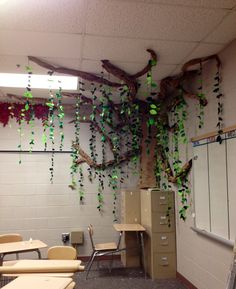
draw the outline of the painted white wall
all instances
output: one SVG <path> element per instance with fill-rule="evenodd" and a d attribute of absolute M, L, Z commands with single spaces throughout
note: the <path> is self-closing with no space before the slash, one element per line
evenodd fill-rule
<path fill-rule="evenodd" d="M 78 191 L 72 191 L 68 186 L 70 183 L 70 154 L 55 154 L 55 164 L 54 183 L 50 185 L 50 176 L 49 169 L 51 162 L 51 153 L 31 154 L 21 154 L 22 163 L 18 164 L 19 158 L 19 153 L 0 153 L 0 234 L 11 232 L 21 233 L 25 240 L 30 238 L 43 240 L 49 246 L 62 244 L 61 239 L 61 233 L 76 230 L 83 230 L 85 238 L 84 245 L 79 246 L 79 254 L 88 256 L 91 252 L 90 242 L 88 238 L 87 227 L 90 223 L 94 225 L 96 242 L 102 242 L 117 241 L 118 236 L 113 227 L 113 216 L 112 212 L 113 204 L 113 199 L 111 190 L 105 182 L 103 215 L 97 211 L 97 181 L 90 183 L 86 177 L 87 173 L 87 165 L 83 165 L 85 176 L 85 204 L 80 206 Z M 4 127 L 0 126 L 0 150 L 16 150 L 19 143 L 19 135 L 17 132 L 18 125 L 12 119 L 11 126 Z M 82 124 L 80 132 L 81 136 L 81 147 L 89 154 L 89 144 L 90 132 L 87 124 Z M 69 124 L 69 119 L 65 119 L 65 137 L 64 150 L 70 150 L 71 142 L 74 137 L 73 132 L 73 124 Z M 43 150 L 41 138 L 43 130 L 40 120 L 35 123 L 35 137 L 36 141 L 35 150 Z M 24 135 L 22 138 L 22 149 L 29 149 L 29 135 L 30 131 L 29 127 L 25 124 L 23 130 Z M 135 186 L 137 180 L 137 176 L 131 176 L 122 186 L 126 188 Z M 34 253 L 23 255 L 26 257 L 36 257 Z M 56 136 L 56 148 L 59 149 L 59 142 Z M 117 206 L 119 215 L 119 194 L 118 196 Z M 42 251 L 44 258 L 46 253 L 46 249 Z M 128 170 L 127 165 L 124 170 Z"/>
<path fill-rule="evenodd" d="M 193 207 L 189 210 L 189 215 L 186 222 L 183 222 L 177 218 L 177 271 L 181 274 L 199 289 L 221 289 L 225 288 L 231 261 L 233 256 L 232 249 L 201 236 L 192 231 L 190 227 L 194 225 L 194 221 L 191 215 L 194 211 Z M 203 129 L 199 130 L 196 118 L 198 106 L 193 100 L 188 100 L 188 109 L 189 115 L 187 125 L 188 136 L 189 138 L 213 131 L 216 131 L 217 115 L 217 101 L 212 93 L 214 81 L 213 80 L 216 70 L 215 62 L 210 62 L 204 66 L 204 71 L 203 86 L 209 102 L 205 110 L 205 124 Z M 224 96 L 224 123 L 226 127 L 236 124 L 236 84 L 235 80 L 236 62 L 236 40 L 219 54 L 222 64 L 222 76 L 223 78 L 222 89 Z M 190 159 L 193 155 L 191 142 L 189 146 L 181 151 L 184 160 Z M 190 175 L 190 182 L 193 182 L 192 175 Z"/>

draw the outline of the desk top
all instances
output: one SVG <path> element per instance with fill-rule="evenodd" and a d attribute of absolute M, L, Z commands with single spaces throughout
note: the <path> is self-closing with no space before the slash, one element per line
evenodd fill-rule
<path fill-rule="evenodd" d="M 115 224 L 113 225 L 116 231 L 121 232 L 130 231 L 134 231 L 139 232 L 146 231 L 146 230 L 142 225 L 138 224 Z"/>
<path fill-rule="evenodd" d="M 79 271 L 84 270 L 84 266 L 81 266 L 81 261 L 79 260 L 19 260 L 17 263 L 11 266 L 4 266 L 0 267 L 0 273 L 5 274 L 23 274 L 30 273 L 28 274 L 43 273 L 71 273 Z"/>
<path fill-rule="evenodd" d="M 4 289 L 33 289 L 31 288 L 38 289 L 64 289 L 72 282 L 72 278 L 63 278 L 47 277 L 27 276 L 28 277 L 23 276 L 17 278 L 3 287 L 1 288 Z"/>
<path fill-rule="evenodd" d="M 23 252 L 34 250 L 47 247 L 47 245 L 41 241 L 39 240 L 33 240 L 31 241 L 22 241 L 6 243 L 1 243 L 0 246 L 0 254 L 12 253 Z"/>

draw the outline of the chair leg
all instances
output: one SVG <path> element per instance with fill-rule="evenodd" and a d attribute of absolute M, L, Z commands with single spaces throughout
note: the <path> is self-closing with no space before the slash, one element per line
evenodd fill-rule
<path fill-rule="evenodd" d="M 113 252 L 111 255 L 110 265 L 109 272 L 111 273 L 113 262 Z"/>
<path fill-rule="evenodd" d="M 97 254 L 96 250 L 92 255 L 92 257 L 87 269 L 86 280 L 88 277 L 88 275 L 90 271 L 92 265 L 95 257 Z"/>
<path fill-rule="evenodd" d="M 85 266 L 85 270 L 86 270 L 90 263 L 92 259 L 95 252 L 96 251 L 93 251 L 90 257 Z"/>

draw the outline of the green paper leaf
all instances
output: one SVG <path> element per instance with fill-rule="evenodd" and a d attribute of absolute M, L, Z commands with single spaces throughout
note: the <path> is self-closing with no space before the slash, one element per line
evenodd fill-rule
<path fill-rule="evenodd" d="M 152 104 L 149 106 L 153 109 L 157 109 L 157 106 L 154 104 Z"/>
<path fill-rule="evenodd" d="M 157 115 L 157 111 L 153 109 L 152 109 L 149 111 L 151 115 Z"/>

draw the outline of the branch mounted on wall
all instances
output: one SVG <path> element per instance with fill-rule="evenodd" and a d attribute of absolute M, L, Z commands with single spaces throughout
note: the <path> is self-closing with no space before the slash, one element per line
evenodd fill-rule
<path fill-rule="evenodd" d="M 137 158 L 141 153 L 142 149 L 140 139 L 142 134 L 139 130 L 140 121 L 150 116 L 150 120 L 149 125 L 151 126 L 161 122 L 162 124 L 161 129 L 173 135 L 180 134 L 184 135 L 178 119 L 173 123 L 169 124 L 169 114 L 177 108 L 183 106 L 183 102 L 188 98 L 198 101 L 202 107 L 207 106 L 207 99 L 201 97 L 198 93 L 191 91 L 186 87 L 186 83 L 193 77 L 197 75 L 198 71 L 195 66 L 211 60 L 216 61 L 218 71 L 221 65 L 220 58 L 216 55 L 194 59 L 187 62 L 183 65 L 179 74 L 167 77 L 160 81 L 160 89 L 159 93 L 153 93 L 150 88 L 150 95 L 146 100 L 138 99 L 139 78 L 146 74 L 150 82 L 152 68 L 157 64 L 157 54 L 151 49 L 146 49 L 150 55 L 150 59 L 144 68 L 134 74 L 130 74 L 113 64 L 108 60 L 101 60 L 102 68 L 111 75 L 118 79 L 114 82 L 102 76 L 96 74 L 51 64 L 42 59 L 32 56 L 27 57 L 30 61 L 48 70 L 48 74 L 59 73 L 75 76 L 83 80 L 89 81 L 92 87 L 91 92 L 92 97 L 88 97 L 82 94 L 83 90 L 76 93 L 61 91 L 59 95 L 66 99 L 76 99 L 76 104 L 63 104 L 63 109 L 74 112 L 76 110 L 75 118 L 72 122 L 77 126 L 77 135 L 78 133 L 78 123 L 88 123 L 92 133 L 92 142 L 96 139 L 95 133 L 98 133 L 103 143 L 103 159 L 102 163 L 97 162 L 95 158 L 96 154 L 92 152 L 91 156 L 82 149 L 79 143 L 74 143 L 73 148 L 77 155 L 74 159 L 74 171 L 77 172 L 76 168 L 85 162 L 93 170 L 101 170 L 112 167 L 119 166 L 123 163 Z M 173 169 L 169 161 L 169 156 L 165 147 L 157 137 L 156 151 L 161 161 L 162 168 L 166 175 L 169 182 L 176 184 L 181 180 L 185 180 L 192 166 L 192 160 L 190 160 L 180 168 Z M 131 141 L 126 140 L 127 148 L 125 152 L 121 152 L 119 145 L 114 139 L 114 134 L 120 138 L 123 130 L 131 136 Z M 111 93 L 103 93 L 106 87 L 115 88 L 119 91 L 124 90 L 120 94 L 120 103 L 116 103 L 112 97 Z M 25 104 L 25 99 L 18 95 L 12 94 L 6 94 L 10 101 L 19 103 L 21 106 Z M 49 108 L 51 113 L 62 106 L 61 97 L 55 99 Z M 112 160 L 105 160 L 104 154 L 106 141 L 113 156 Z M 34 105 L 40 104 L 46 107 L 49 104 L 47 99 L 34 97 Z M 95 91 L 94 83 L 98 83 L 100 91 L 105 101 L 97 98 Z M 90 116 L 79 113 L 82 106 L 86 106 L 92 112 Z M 8 104 L 0 106 L 0 109 L 8 109 Z M 122 93 L 126 93 L 127 100 L 122 100 Z M 63 110 L 58 112 L 57 117 L 63 116 Z M 103 116 L 107 113 L 113 116 Z M 12 113 L 8 118 L 15 116 Z M 95 148 L 92 143 L 90 148 Z M 6 123 L 6 117 L 3 122 Z M 186 113 L 182 110 L 183 115 Z M 153 115 L 150 115 L 151 110 Z"/>
<path fill-rule="evenodd" d="M 36 57 L 32 56 L 28 56 L 29 61 L 33 62 L 44 68 L 48 69 L 50 71 L 79 77 L 84 80 L 88 80 L 88 81 L 106 85 L 112 87 L 121 87 L 127 85 L 129 89 L 130 93 L 130 100 L 134 100 L 137 94 L 138 90 L 138 84 L 137 79 L 142 76 L 146 74 L 151 68 L 151 67 L 156 65 L 157 61 L 157 56 L 155 52 L 151 49 L 147 49 L 151 56 L 151 57 L 147 65 L 140 71 L 133 75 L 128 74 L 128 73 L 114 65 L 108 60 L 101 60 L 103 68 L 109 73 L 114 76 L 118 78 L 121 82 L 113 82 L 97 75 L 93 73 L 84 72 L 79 70 L 71 69 L 65 67 L 61 67 L 55 66 Z"/>

